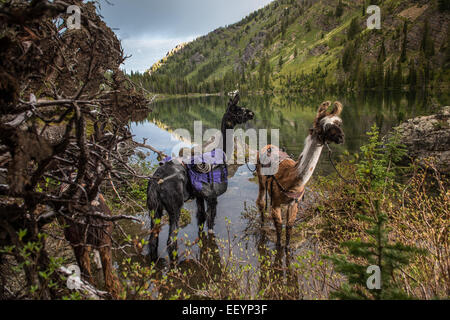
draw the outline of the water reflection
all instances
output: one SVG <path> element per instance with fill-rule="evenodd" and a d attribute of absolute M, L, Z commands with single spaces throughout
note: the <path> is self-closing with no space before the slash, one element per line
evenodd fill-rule
<path fill-rule="evenodd" d="M 385 133 L 403 120 L 414 116 L 432 113 L 433 98 L 423 94 L 396 95 L 391 93 L 372 93 L 359 96 L 336 96 L 318 97 L 282 96 L 272 97 L 264 96 L 242 97 L 242 104 L 252 109 L 256 115 L 255 119 L 245 124 L 243 128 L 268 129 L 280 129 L 280 147 L 296 158 L 301 152 L 305 138 L 311 126 L 319 104 L 325 100 L 340 100 L 344 105 L 344 110 L 341 116 L 343 120 L 343 127 L 346 134 L 345 145 L 333 147 L 338 154 L 344 151 L 357 152 L 366 139 L 365 134 L 374 123 Z M 195 283 L 201 283 L 206 274 L 201 272 L 202 268 L 207 267 L 221 277 L 221 263 L 230 254 L 218 242 L 231 236 L 232 243 L 240 243 L 240 248 L 232 245 L 233 254 L 250 257 L 250 263 L 261 270 L 269 266 L 273 272 L 279 271 L 279 284 L 292 286 L 289 296 L 284 299 L 299 296 L 298 285 L 303 280 L 296 279 L 294 273 L 288 273 L 293 257 L 280 252 L 271 256 L 273 260 L 268 265 L 260 262 L 257 257 L 265 255 L 276 247 L 264 234 L 245 236 L 248 223 L 254 223 L 251 218 L 243 218 L 242 212 L 246 210 L 246 205 L 254 206 L 258 188 L 249 169 L 245 165 L 238 168 L 235 174 L 229 181 L 228 191 L 218 199 L 217 216 L 214 235 L 199 237 L 196 218 L 195 202 L 187 202 L 184 207 L 191 212 L 192 222 L 177 233 L 187 240 L 194 243 L 198 237 L 202 242 L 203 246 L 186 247 L 180 240 L 179 249 L 179 267 L 195 271 L 189 285 L 195 287 Z M 187 129 L 193 136 L 193 122 L 199 120 L 203 121 L 203 129 L 220 128 L 220 123 L 227 104 L 227 97 L 205 97 L 203 98 L 186 98 L 161 101 L 152 105 L 153 112 L 149 114 L 138 114 L 131 126 L 135 140 L 140 141 L 144 138 L 148 138 L 147 143 L 168 154 L 180 142 L 170 133 L 179 128 Z M 315 174 L 328 174 L 333 170 L 325 155 L 322 155 Z M 159 252 L 161 261 L 168 258 L 165 247 L 167 232 L 164 225 L 161 235 Z M 253 284 L 255 290 L 261 290 L 267 282 L 262 271 L 260 277 Z M 187 257 L 183 254 L 188 250 L 192 250 L 191 255 Z M 156 159 L 156 155 L 151 155 L 149 159 Z"/>
<path fill-rule="evenodd" d="M 432 98 L 425 94 L 413 93 L 405 95 L 390 93 L 370 93 L 358 96 L 333 96 L 321 97 L 289 96 L 260 96 L 242 97 L 242 104 L 254 110 L 256 115 L 255 119 L 244 125 L 243 128 L 268 129 L 269 138 L 270 142 L 270 129 L 280 129 L 280 147 L 296 158 L 302 150 L 304 141 L 312 124 L 318 105 L 325 100 L 340 100 L 344 105 L 344 110 L 342 114 L 343 126 L 346 136 L 346 141 L 344 145 L 334 147 L 338 153 L 347 150 L 351 152 L 357 152 L 366 139 L 365 134 L 373 124 L 377 124 L 383 134 L 402 121 L 413 116 L 427 114 L 433 112 L 432 103 Z M 204 130 L 211 128 L 220 128 L 220 122 L 226 107 L 227 97 L 209 96 L 211 97 L 174 99 L 157 102 L 152 106 L 153 112 L 144 120 L 140 114 L 139 119 L 132 124 L 132 129 L 137 139 L 148 138 L 151 145 L 157 146 L 167 152 L 178 143 L 170 139 L 169 133 L 180 128 L 187 129 L 193 137 L 193 122 L 202 120 Z M 331 167 L 326 161 L 324 156 L 318 166 L 318 174 L 325 174 L 331 172 Z M 164 134 L 158 131 L 156 127 L 164 128 Z"/>

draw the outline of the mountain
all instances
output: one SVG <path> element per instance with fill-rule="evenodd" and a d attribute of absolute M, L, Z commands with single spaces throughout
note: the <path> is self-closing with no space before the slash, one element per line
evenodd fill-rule
<path fill-rule="evenodd" d="M 450 14 L 448 0 L 371 0 L 370 5 L 379 5 L 381 16 L 381 29 L 367 29 L 367 21 L 372 15 L 365 12 L 370 3 L 363 0 L 278 0 L 249 15 L 237 23 L 217 29 L 187 44 L 167 57 L 151 74 L 133 74 L 131 79 L 138 80 L 151 92 L 177 93 L 202 92 L 221 92 L 238 88 L 243 91 L 259 92 L 257 91 L 294 92 L 340 90 L 405 90 L 425 88 L 441 89 L 448 88 L 450 81 Z"/>
<path fill-rule="evenodd" d="M 156 72 L 156 71 L 162 67 L 169 57 L 173 56 L 176 53 L 181 50 L 185 47 L 187 43 L 181 43 L 167 53 L 165 57 L 161 59 L 152 65 L 150 69 L 147 70 L 147 72 L 150 76 L 151 75 Z"/>

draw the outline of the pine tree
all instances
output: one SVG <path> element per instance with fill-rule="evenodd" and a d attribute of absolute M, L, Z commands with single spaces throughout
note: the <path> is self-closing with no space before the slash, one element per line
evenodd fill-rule
<path fill-rule="evenodd" d="M 305 29 L 307 33 L 311 31 L 311 22 L 308 20 L 305 25 Z"/>
<path fill-rule="evenodd" d="M 410 60 L 410 64 L 409 62 L 410 67 L 408 79 L 408 84 L 409 82 L 410 89 L 414 90 L 417 85 L 417 73 L 415 68 L 415 64 L 413 60 Z"/>
<path fill-rule="evenodd" d="M 384 85 L 385 90 L 390 88 L 391 80 L 391 69 L 389 68 L 388 67 L 385 74 Z"/>
<path fill-rule="evenodd" d="M 359 69 L 358 78 L 358 85 L 360 90 L 365 90 L 367 87 L 367 80 L 365 70 L 362 68 Z"/>
<path fill-rule="evenodd" d="M 428 85 L 430 80 L 431 80 L 430 73 L 430 64 L 428 60 L 427 60 L 425 65 L 424 68 L 424 82 L 425 80 L 424 84 L 427 88 Z"/>
<path fill-rule="evenodd" d="M 281 68 L 283 64 L 283 59 L 282 55 L 280 55 L 278 63 L 279 68 L 281 69 Z"/>
<path fill-rule="evenodd" d="M 385 61 L 386 57 L 386 52 L 384 40 L 383 38 L 382 43 L 380 49 L 380 51 L 378 57 L 378 62 L 384 63 L 383 62 Z"/>
<path fill-rule="evenodd" d="M 356 19 L 355 17 L 351 22 L 347 33 L 347 36 L 349 40 L 353 40 L 355 37 L 360 31 L 360 28 L 357 17 Z"/>
<path fill-rule="evenodd" d="M 354 300 L 359 299 L 383 300 L 410 299 L 414 298 L 403 291 L 393 279 L 397 270 L 409 265 L 413 257 L 418 254 L 424 254 L 423 251 L 411 246 L 406 246 L 400 243 L 390 244 L 388 238 L 388 230 L 384 227 L 388 217 L 380 212 L 378 200 L 375 202 L 376 212 L 376 218 L 365 216 L 359 216 L 360 220 L 368 222 L 371 226 L 365 231 L 369 238 L 368 241 L 357 240 L 344 242 L 340 246 L 349 251 L 347 255 L 334 255 L 325 257 L 333 262 L 336 270 L 348 279 L 348 283 L 343 283 L 339 289 L 331 293 L 331 297 L 339 299 L 350 299 Z M 369 266 L 375 266 L 379 271 L 380 281 L 379 288 L 368 289 L 374 274 L 369 270 Z M 348 260 L 354 261 L 358 258 L 358 262 L 352 262 Z M 360 262 L 362 258 L 366 263 Z"/>
<path fill-rule="evenodd" d="M 335 15 L 337 17 L 341 17 L 343 13 L 344 7 L 344 6 L 341 0 L 339 0 L 338 4 L 336 8 Z"/>
<path fill-rule="evenodd" d="M 433 56 L 434 54 L 434 43 L 432 39 L 431 38 L 430 33 L 428 20 L 426 20 L 424 26 L 423 36 L 422 38 L 421 45 L 421 49 L 422 51 L 425 55 L 425 57 L 429 58 Z"/>
<path fill-rule="evenodd" d="M 401 58 L 400 58 L 402 62 L 405 62 L 407 58 L 406 54 L 407 36 L 407 21 L 404 22 L 403 31 L 403 39 L 401 53 Z"/>
<path fill-rule="evenodd" d="M 403 82 L 402 65 L 399 59 L 397 63 L 397 68 L 396 72 L 394 76 L 394 89 L 398 91 L 401 90 L 401 89 Z"/>
<path fill-rule="evenodd" d="M 294 52 L 294 59 L 297 57 L 298 53 L 297 47 L 295 47 Z"/>
<path fill-rule="evenodd" d="M 391 63 L 390 68 L 390 80 L 389 84 L 388 84 L 390 88 L 393 88 L 394 87 L 395 75 L 394 71 L 394 67 L 393 63 Z"/>
<path fill-rule="evenodd" d="M 355 52 L 355 48 L 352 43 L 350 43 L 346 45 L 344 49 L 341 63 L 343 68 L 345 72 L 348 72 L 349 70 L 350 64 L 351 66 L 353 56 Z"/>
<path fill-rule="evenodd" d="M 450 24 L 447 29 L 447 37 L 446 52 L 445 59 L 446 57 L 446 62 L 449 63 L 450 63 Z"/>
<path fill-rule="evenodd" d="M 378 90 L 380 90 L 384 88 L 384 66 L 382 62 L 379 62 L 377 67 L 376 82 L 376 86 Z"/>
<path fill-rule="evenodd" d="M 259 67 L 259 72 L 258 70 L 259 76 L 259 86 L 262 88 L 264 85 L 264 80 L 266 68 L 267 61 L 267 57 L 265 56 L 262 57 Z"/>

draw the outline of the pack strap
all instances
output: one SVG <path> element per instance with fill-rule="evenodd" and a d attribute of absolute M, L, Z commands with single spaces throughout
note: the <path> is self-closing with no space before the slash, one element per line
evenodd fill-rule
<path fill-rule="evenodd" d="M 268 205 L 268 190 L 267 186 L 270 178 L 271 182 L 271 189 L 270 200 L 272 205 L 273 188 L 273 184 L 274 180 L 275 182 L 285 196 L 293 200 L 297 203 L 302 200 L 303 197 L 305 192 L 304 188 L 303 191 L 297 192 L 292 192 L 284 188 L 278 180 L 275 175 L 271 175 L 273 176 L 269 176 L 266 180 L 266 202 L 265 211 L 267 211 Z"/>

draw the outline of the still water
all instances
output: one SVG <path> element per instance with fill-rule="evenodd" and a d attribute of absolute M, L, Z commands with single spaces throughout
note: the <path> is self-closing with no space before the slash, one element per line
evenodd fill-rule
<path fill-rule="evenodd" d="M 332 145 L 335 161 L 343 151 L 356 152 L 367 139 L 365 134 L 375 124 L 385 133 L 405 119 L 433 112 L 430 106 L 430 98 L 422 95 L 406 96 L 376 94 L 363 97 L 308 97 L 242 97 L 240 104 L 254 111 L 255 119 L 243 125 L 244 129 L 280 129 L 280 146 L 289 154 L 296 158 L 301 152 L 304 141 L 313 122 L 319 104 L 325 100 L 340 100 L 344 106 L 342 115 L 345 143 L 340 146 Z M 221 120 L 227 106 L 227 97 L 184 98 L 160 101 L 153 104 L 151 113 L 139 115 L 131 125 L 135 141 L 141 142 L 145 137 L 146 143 L 168 154 L 177 146 L 189 145 L 185 142 L 181 143 L 173 136 L 173 131 L 180 128 L 187 129 L 193 137 L 193 121 L 202 121 L 203 129 L 216 128 L 220 129 Z M 260 239 L 255 233 L 249 232 L 249 226 L 255 223 L 242 213 L 248 208 L 254 207 L 258 188 L 251 171 L 244 165 L 240 167 L 236 173 L 229 181 L 228 191 L 219 198 L 215 230 L 215 241 L 230 239 L 236 255 L 256 256 L 256 244 Z M 185 208 L 191 212 L 192 222 L 179 231 L 179 251 L 181 261 L 185 248 L 183 244 L 184 240 L 195 241 L 198 237 L 198 230 L 195 217 L 196 209 L 195 201 L 185 203 Z M 313 176 L 330 174 L 333 170 L 324 151 Z M 163 262 L 168 259 L 166 250 L 167 226 L 161 231 L 158 253 Z M 274 243 L 268 239 L 265 244 L 270 248 L 274 248 Z M 221 257 L 226 259 L 227 250 L 220 250 Z M 272 229 L 272 222 L 266 220 L 267 230 Z M 156 154 L 151 154 L 148 158 L 156 163 Z M 194 258 L 199 255 L 194 246 L 193 251 Z M 253 262 L 257 263 L 256 257 Z"/>

